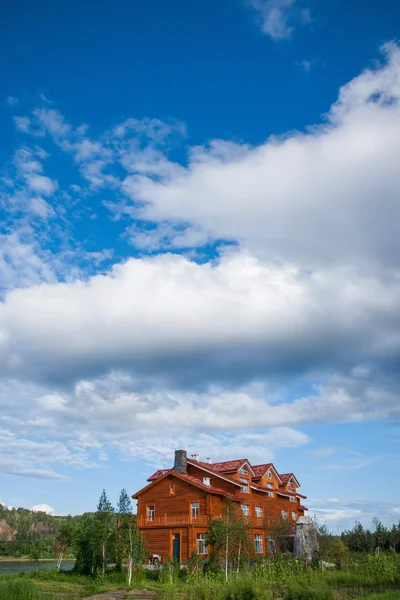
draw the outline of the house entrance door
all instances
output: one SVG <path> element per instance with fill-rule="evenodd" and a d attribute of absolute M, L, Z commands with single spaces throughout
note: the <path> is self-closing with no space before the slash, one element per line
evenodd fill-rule
<path fill-rule="evenodd" d="M 180 562 L 180 534 L 178 533 L 174 533 L 172 543 L 173 541 L 173 558 L 179 562 Z"/>

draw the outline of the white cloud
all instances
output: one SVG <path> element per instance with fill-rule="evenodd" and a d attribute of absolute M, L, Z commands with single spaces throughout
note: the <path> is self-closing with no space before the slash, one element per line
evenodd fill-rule
<path fill-rule="evenodd" d="M 297 5 L 296 0 L 248 0 L 248 4 L 257 11 L 260 21 L 262 31 L 275 40 L 280 40 L 289 38 L 293 33 L 295 26 L 310 22 L 311 18 L 309 9 L 300 9 Z"/>
<path fill-rule="evenodd" d="M 30 132 L 31 121 L 30 118 L 26 117 L 14 117 L 14 120 L 16 128 L 20 131 L 25 132 Z"/>
<path fill-rule="evenodd" d="M 17 105 L 19 101 L 16 97 L 10 96 L 9 95 L 6 99 L 6 101 L 9 106 L 13 106 Z"/>
<path fill-rule="evenodd" d="M 296 62 L 297 65 L 307 73 L 310 72 L 313 67 L 315 67 L 318 61 L 314 60 L 311 60 L 303 59 L 301 60 Z"/>
<path fill-rule="evenodd" d="M 47 504 L 39 504 L 31 507 L 31 510 L 35 512 L 45 512 L 46 514 L 50 514 L 54 513 L 54 508 Z"/>
<path fill-rule="evenodd" d="M 67 123 L 65 123 L 64 119 L 60 112 L 54 109 L 44 108 L 38 108 L 33 111 L 33 114 L 43 131 L 47 132 L 57 138 L 62 137 L 66 135 L 70 132 L 71 128 Z"/>
<path fill-rule="evenodd" d="M 57 182 L 56 182 L 45 176 L 34 174 L 36 175 L 30 175 L 26 177 L 26 181 L 31 190 L 37 193 L 41 193 L 45 195 L 49 195 L 53 194 L 56 190 L 58 186 Z"/>
<path fill-rule="evenodd" d="M 163 179 L 140 175 L 128 176 L 125 189 L 135 201 L 144 203 L 140 216 L 151 221 L 189 223 L 213 238 L 237 241 L 265 261 L 295 264 L 306 269 L 316 269 L 323 265 L 355 264 L 360 272 L 364 266 L 374 269 L 383 264 L 390 270 L 400 255 L 400 241 L 395 225 L 399 218 L 398 191 L 400 184 L 397 156 L 400 125 L 400 50 L 393 45 L 386 47 L 388 62 L 380 69 L 364 72 L 340 90 L 339 99 L 331 108 L 326 124 L 304 134 L 294 133 L 283 139 L 272 138 L 257 148 L 237 147 L 227 156 L 215 155 L 214 147 L 198 149 L 190 158 L 189 165 L 181 174 Z"/>
<path fill-rule="evenodd" d="M 30 207 L 31 212 L 44 219 L 55 215 L 53 208 L 42 198 L 38 197 L 31 198 Z"/>
<path fill-rule="evenodd" d="M 44 281 L 55 281 L 56 277 L 52 268 L 38 253 L 36 248 L 31 244 L 24 242 L 17 233 L 7 235 L 0 235 L 0 290 L 14 289 L 18 287 L 28 287 Z"/>

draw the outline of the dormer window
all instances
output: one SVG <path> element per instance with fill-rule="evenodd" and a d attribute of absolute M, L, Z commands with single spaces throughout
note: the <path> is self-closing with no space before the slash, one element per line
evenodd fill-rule
<path fill-rule="evenodd" d="M 248 473 L 247 467 L 245 465 L 241 467 L 239 471 L 240 474 L 247 475 Z"/>
<path fill-rule="evenodd" d="M 203 484 L 209 487 L 210 487 L 210 477 L 204 477 L 203 480 Z"/>
<path fill-rule="evenodd" d="M 273 489 L 273 484 L 269 483 L 268 482 L 267 486 L 269 489 Z"/>

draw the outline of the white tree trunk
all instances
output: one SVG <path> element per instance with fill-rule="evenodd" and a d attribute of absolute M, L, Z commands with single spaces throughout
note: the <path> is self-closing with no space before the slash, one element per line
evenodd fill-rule
<path fill-rule="evenodd" d="M 228 581 L 228 563 L 229 545 L 229 538 L 228 534 L 226 538 L 225 557 L 225 580 Z"/>
<path fill-rule="evenodd" d="M 57 571 L 59 571 L 61 567 L 64 552 L 62 549 L 59 553 L 57 565 Z"/>
<path fill-rule="evenodd" d="M 132 557 L 130 554 L 127 559 L 128 577 L 128 587 L 132 586 L 131 585 L 132 575 L 132 570 L 133 562 Z"/>
<path fill-rule="evenodd" d="M 239 573 L 240 562 L 241 552 L 241 540 L 239 543 L 238 552 L 238 556 L 237 569 L 237 573 Z"/>

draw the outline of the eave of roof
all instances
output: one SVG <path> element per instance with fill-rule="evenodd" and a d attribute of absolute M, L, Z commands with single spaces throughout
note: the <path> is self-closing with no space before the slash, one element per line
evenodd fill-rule
<path fill-rule="evenodd" d="M 213 468 L 216 472 L 228 473 L 232 472 L 236 472 L 245 465 L 247 465 L 253 477 L 255 474 L 252 466 L 248 459 L 244 458 L 245 459 L 238 459 L 209 464 L 209 466 Z"/>
<path fill-rule="evenodd" d="M 215 486 L 208 486 L 204 484 L 198 479 L 189 475 L 177 472 L 172 469 L 170 469 L 163 475 L 159 477 L 155 480 L 151 482 L 146 486 L 131 496 L 134 499 L 136 499 L 145 492 L 152 487 L 157 485 L 166 478 L 170 476 L 175 477 L 182 480 L 187 482 L 209 493 L 213 494 L 222 495 L 227 497 L 231 497 L 232 495 L 225 491 Z"/>
<path fill-rule="evenodd" d="M 212 469 L 212 465 L 198 461 L 187 459 L 187 463 L 192 466 L 197 467 L 203 470 L 209 474 L 213 475 L 222 479 L 239 487 L 242 485 L 230 477 Z"/>

